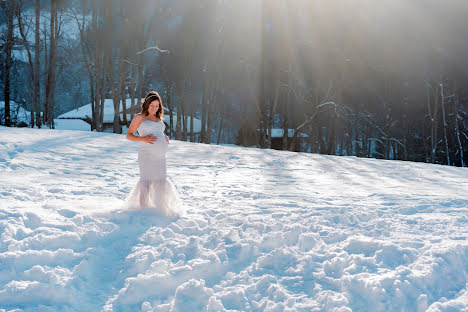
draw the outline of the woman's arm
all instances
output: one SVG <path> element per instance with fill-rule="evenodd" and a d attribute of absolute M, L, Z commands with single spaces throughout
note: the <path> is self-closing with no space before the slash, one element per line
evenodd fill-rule
<path fill-rule="evenodd" d="M 129 140 L 133 141 L 144 142 L 152 144 L 158 139 L 152 135 L 151 134 L 144 137 L 136 136 L 134 134 L 142 120 L 141 121 L 142 117 L 141 115 L 135 115 L 131 122 L 131 123 L 127 132 L 126 137 Z"/>
<path fill-rule="evenodd" d="M 136 131 L 141 121 L 141 115 L 135 115 L 132 120 L 127 132 L 126 137 L 126 139 L 133 141 L 142 141 L 142 137 L 136 136 L 134 134 Z"/>

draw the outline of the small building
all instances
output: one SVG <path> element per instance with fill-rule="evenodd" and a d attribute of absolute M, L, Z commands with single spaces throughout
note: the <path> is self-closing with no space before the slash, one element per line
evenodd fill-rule
<path fill-rule="evenodd" d="M 271 131 L 271 148 L 274 149 L 279 150 L 283 150 L 283 143 L 284 129 L 280 128 L 273 128 Z M 294 151 L 300 152 L 302 149 L 301 147 L 304 145 L 305 141 L 308 137 L 308 135 L 302 132 L 300 132 L 297 136 L 296 141 L 297 139 L 296 145 Z M 288 129 L 288 143 L 289 145 L 291 140 L 294 136 L 294 133 L 295 129 Z"/>
<path fill-rule="evenodd" d="M 91 103 L 87 104 L 72 110 L 57 117 L 54 122 L 63 123 L 64 120 L 81 120 L 89 125 L 89 130 L 91 129 L 92 119 L 92 114 Z M 105 99 L 104 103 L 103 120 L 103 131 L 108 132 L 113 132 L 114 114 L 114 105 L 112 99 Z M 127 121 L 130 122 L 135 114 L 139 113 L 141 109 L 139 101 L 136 105 L 132 106 L 132 99 L 126 99 L 126 107 Z M 165 115 L 164 113 L 163 120 L 166 125 L 168 135 L 170 135 L 170 118 L 168 115 L 168 109 L 164 106 Z M 194 133 L 201 133 L 201 121 L 194 117 Z M 120 110 L 119 114 L 123 132 L 125 133 L 128 129 L 127 125 L 123 125 L 123 114 L 122 103 L 120 103 Z M 173 121 L 176 122 L 176 111 L 173 109 Z M 190 127 L 191 119 L 192 118 L 188 117 L 188 128 Z"/>
<path fill-rule="evenodd" d="M 91 103 L 87 104 L 60 115 L 56 118 L 60 121 L 65 120 L 81 120 L 89 124 L 89 130 L 91 129 L 92 121 L 92 110 Z M 104 99 L 103 122 L 103 131 L 108 132 L 113 132 L 114 114 L 114 104 L 112 99 Z M 131 99 L 126 99 L 126 106 L 129 107 L 131 106 Z M 127 118 L 131 121 L 132 115 L 128 113 Z M 120 112 L 122 109 L 122 103 L 120 103 Z"/>
<path fill-rule="evenodd" d="M 29 126 L 31 121 L 31 114 L 28 110 L 24 109 L 21 105 L 13 101 L 9 101 L 10 107 L 10 117 L 11 125 L 14 125 L 19 127 L 24 126 Z M 0 124 L 4 124 L 5 122 L 5 103 L 4 101 L 0 101 Z"/>

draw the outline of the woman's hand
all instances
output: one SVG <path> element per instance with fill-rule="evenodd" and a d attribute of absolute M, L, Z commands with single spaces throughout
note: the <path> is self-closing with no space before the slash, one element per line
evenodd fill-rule
<path fill-rule="evenodd" d="M 156 142 L 158 138 L 157 137 L 152 135 L 153 134 L 149 134 L 149 135 L 142 137 L 143 142 L 151 144 L 155 144 L 153 143 Z"/>
<path fill-rule="evenodd" d="M 167 142 L 169 145 L 169 139 L 167 135 L 165 134 L 164 134 Z"/>

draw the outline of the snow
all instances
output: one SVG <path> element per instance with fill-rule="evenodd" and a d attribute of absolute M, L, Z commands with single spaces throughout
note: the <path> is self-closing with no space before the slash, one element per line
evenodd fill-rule
<path fill-rule="evenodd" d="M 25 109 L 20 105 L 14 101 L 10 101 L 10 118 L 12 123 L 15 124 L 22 122 L 25 122 L 28 126 L 30 123 L 30 112 Z M 0 118 L 2 122 L 4 122 L 5 114 L 5 103 L 4 101 L 0 101 Z"/>
<path fill-rule="evenodd" d="M 54 119 L 54 128 L 60 130 L 75 130 L 90 131 L 92 126 L 83 120 L 79 119 L 56 119 L 58 118 Z"/>
<path fill-rule="evenodd" d="M 468 169 L 420 163 L 332 156 L 229 146 L 221 146 L 171 141 L 167 157 L 169 177 L 178 190 L 186 210 L 185 216 L 173 219 L 121 209 L 124 199 L 138 180 L 137 143 L 125 140 L 124 135 L 79 131 L 0 127 L 0 311 L 427 311 L 468 311 Z"/>
<path fill-rule="evenodd" d="M 83 120 L 79 119 L 54 119 L 54 128 L 60 130 L 77 130 L 90 131 L 91 127 L 88 123 Z M 30 126 L 31 119 L 31 113 L 15 102 L 10 101 L 10 114 L 13 124 L 17 124 L 23 122 L 28 126 Z M 4 109 L 5 103 L 4 101 L 0 101 L 0 117 L 4 122 Z M 42 117 L 42 111 L 41 114 Z"/>

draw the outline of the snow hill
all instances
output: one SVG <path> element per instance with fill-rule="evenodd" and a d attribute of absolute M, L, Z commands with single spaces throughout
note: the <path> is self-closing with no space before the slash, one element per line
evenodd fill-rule
<path fill-rule="evenodd" d="M 97 132 L 0 127 L 0 311 L 427 311 L 468 311 L 468 169 L 418 163 L 320 155 L 228 146 L 220 146 L 171 141 L 168 156 L 168 175 L 179 191 L 187 213 L 179 219 L 170 219 L 146 213 L 123 211 L 120 206 L 138 179 L 137 143 L 128 141 L 122 135 Z"/>

